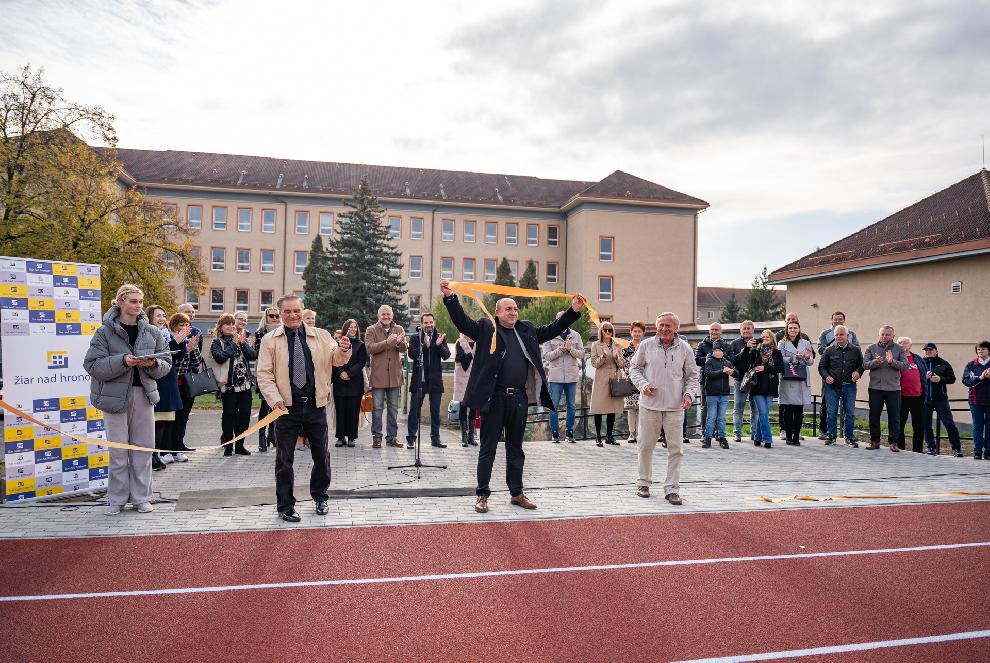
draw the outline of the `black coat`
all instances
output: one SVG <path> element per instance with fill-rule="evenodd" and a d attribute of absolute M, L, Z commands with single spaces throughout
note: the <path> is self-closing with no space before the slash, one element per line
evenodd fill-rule
<path fill-rule="evenodd" d="M 757 395 L 777 397 L 779 393 L 779 376 L 783 371 L 783 359 L 781 351 L 774 348 L 768 362 L 763 362 L 760 346 L 753 348 L 746 347 L 733 363 L 742 375 L 751 368 L 762 363 L 765 367 L 764 371 L 756 374 L 756 381 L 750 393 L 752 395 Z"/>
<path fill-rule="evenodd" d="M 463 349 L 460 343 L 455 343 L 455 360 L 465 372 L 469 369 L 472 363 L 474 355 L 474 351 L 468 352 Z M 471 344 L 473 347 L 473 340 Z"/>
<path fill-rule="evenodd" d="M 364 395 L 365 389 L 364 374 L 363 370 L 368 361 L 368 354 L 364 343 L 357 339 L 351 339 L 351 354 L 348 362 L 341 366 L 332 367 L 332 387 L 334 396 L 349 397 L 359 397 Z M 340 375 L 345 372 L 349 377 L 348 381 L 341 379 Z"/>
<path fill-rule="evenodd" d="M 923 383 L 926 387 L 925 399 L 929 401 L 944 400 L 948 398 L 946 385 L 955 383 L 957 378 L 951 365 L 945 360 L 940 357 L 936 356 L 935 357 L 922 359 L 923 365 L 918 368 L 939 375 L 941 379 L 939 382 L 932 382 L 930 379 Z"/>
<path fill-rule="evenodd" d="M 419 393 L 424 385 L 426 393 L 443 393 L 442 361 L 450 358 L 450 350 L 446 340 L 438 347 L 434 344 L 440 332 L 435 329 L 433 342 L 426 349 L 425 353 L 421 353 L 421 337 L 426 335 L 420 331 L 410 337 L 407 351 L 409 358 L 413 360 L 413 366 L 410 372 L 410 391 Z M 422 360 L 424 364 L 423 385 L 419 383 L 421 354 L 425 355 Z"/>
<path fill-rule="evenodd" d="M 252 343 L 247 340 L 240 344 L 235 343 L 231 337 L 220 337 L 213 340 L 211 346 L 211 352 L 213 360 L 222 367 L 225 363 L 228 372 L 227 383 L 229 388 L 230 377 L 233 370 L 234 359 L 239 355 L 243 355 L 246 371 L 247 382 L 253 384 L 254 380 L 250 362 L 257 359 L 257 354 Z"/>
<path fill-rule="evenodd" d="M 864 372 L 862 352 L 859 348 L 847 342 L 845 349 L 834 343 L 825 350 L 818 364 L 818 370 L 823 379 L 831 376 L 834 381 L 832 387 L 838 390 L 842 385 L 852 383 L 852 373 L 855 372 L 862 376 Z"/>
<path fill-rule="evenodd" d="M 462 405 L 486 413 L 495 387 L 495 382 L 505 355 L 505 349 L 501 339 L 496 335 L 497 343 L 494 355 L 489 352 L 492 337 L 496 330 L 487 318 L 469 320 L 455 294 L 444 298 L 444 303 L 454 324 L 460 332 L 475 341 L 474 362 Z M 541 358 L 540 345 L 559 335 L 581 317 L 569 306 L 562 316 L 550 324 L 538 327 L 528 321 L 518 320 L 515 327 L 532 361 L 531 365 L 537 372 L 541 383 L 538 400 L 545 408 L 554 409 L 547 386 L 547 379 Z"/>
<path fill-rule="evenodd" d="M 723 369 L 727 367 L 733 369 L 732 377 L 739 378 L 740 374 L 731 361 L 725 357 L 718 359 L 713 356 L 709 356 L 704 364 L 703 371 L 703 379 L 705 395 L 714 396 L 730 395 L 732 392 L 729 381 L 730 376 L 724 373 Z"/>

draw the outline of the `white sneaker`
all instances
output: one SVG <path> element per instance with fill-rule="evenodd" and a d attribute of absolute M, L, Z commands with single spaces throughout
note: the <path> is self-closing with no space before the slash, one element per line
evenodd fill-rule
<path fill-rule="evenodd" d="M 173 458 L 174 462 L 183 463 L 188 462 L 188 457 L 182 452 L 173 454 Z"/>
<path fill-rule="evenodd" d="M 779 436 L 780 440 L 786 440 L 786 432 L 782 431 Z"/>
<path fill-rule="evenodd" d="M 149 513 L 154 511 L 154 506 L 149 502 L 145 502 L 137 505 L 136 509 L 137 509 L 138 513 Z"/>
<path fill-rule="evenodd" d="M 159 456 L 161 461 L 166 464 L 171 464 L 176 461 L 170 454 L 164 453 Z"/>
<path fill-rule="evenodd" d="M 122 505 L 110 505 L 106 507 L 104 513 L 108 516 L 112 516 L 119 515 L 122 510 Z"/>

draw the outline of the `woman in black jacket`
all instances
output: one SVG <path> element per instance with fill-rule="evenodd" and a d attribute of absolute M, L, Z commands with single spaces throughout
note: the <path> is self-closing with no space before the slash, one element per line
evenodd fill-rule
<path fill-rule="evenodd" d="M 221 369 L 216 376 L 221 391 L 222 413 L 222 428 L 221 443 L 227 442 L 247 430 L 251 415 L 253 378 L 249 363 L 258 357 L 251 342 L 247 339 L 246 331 L 237 331 L 233 314 L 223 313 L 218 320 L 211 346 L 211 356 Z M 225 446 L 224 455 L 229 456 L 235 453 L 239 455 L 250 455 L 242 440 L 237 441 L 232 450 L 231 445 Z"/>
<path fill-rule="evenodd" d="M 368 360 L 368 354 L 365 345 L 361 340 L 359 326 L 356 320 L 348 319 L 342 327 L 343 333 L 349 338 L 351 345 L 350 357 L 346 364 L 332 367 L 332 383 L 336 422 L 336 447 L 355 447 L 359 425 L 361 401 L 365 393 L 370 387 L 365 383 L 364 368 Z"/>
<path fill-rule="evenodd" d="M 262 338 L 268 333 L 281 325 L 279 309 L 275 307 L 267 307 L 254 335 L 254 348 L 256 355 L 259 351 Z M 259 452 L 267 452 L 269 446 L 275 446 L 274 422 L 258 431 L 259 439 Z M 271 413 L 271 408 L 258 388 L 257 392 L 260 398 L 258 417 L 259 422 Z"/>
<path fill-rule="evenodd" d="M 774 398 L 778 396 L 779 376 L 783 371 L 783 356 L 777 347 L 773 333 L 769 330 L 764 330 L 760 339 L 752 338 L 736 360 L 736 367 L 742 375 L 754 368 L 754 383 L 749 393 L 752 401 L 756 406 L 758 416 L 753 431 L 754 445 L 758 447 L 772 448 L 772 431 L 769 420 L 769 412 Z"/>

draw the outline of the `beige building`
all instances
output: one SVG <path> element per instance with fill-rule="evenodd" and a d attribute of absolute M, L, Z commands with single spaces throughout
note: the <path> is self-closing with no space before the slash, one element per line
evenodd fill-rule
<path fill-rule="evenodd" d="M 990 176 L 986 169 L 793 263 L 777 269 L 769 277 L 774 284 L 787 284 L 787 309 L 797 312 L 805 330 L 816 334 L 830 325 L 832 311 L 842 310 L 863 345 L 877 341 L 879 326 L 891 323 L 897 336 L 911 336 L 917 355 L 926 341 L 938 344 L 940 356 L 951 363 L 958 377 L 964 364 L 974 358 L 974 343 L 990 338 L 990 318 L 986 306 L 990 277 Z M 966 388 L 959 382 L 949 387 L 950 398 L 966 398 Z M 867 398 L 866 387 L 861 381 L 858 398 Z M 969 422 L 969 414 L 960 412 L 959 419 Z"/>
<path fill-rule="evenodd" d="M 178 218 L 195 230 L 209 283 L 204 293 L 193 292 L 177 282 L 177 299 L 197 302 L 205 319 L 224 311 L 245 310 L 254 316 L 283 293 L 304 291 L 302 275 L 315 234 L 330 237 L 354 187 L 365 175 L 386 212 L 385 219 L 402 254 L 402 268 L 411 313 L 426 310 L 439 294 L 438 283 L 440 276 L 463 281 L 493 281 L 499 260 L 506 256 L 518 280 L 530 259 L 536 263 L 540 288 L 585 293 L 603 317 L 626 322 L 670 309 L 687 318 L 695 308 L 698 214 L 709 205 L 704 201 L 619 171 L 595 183 L 506 175 L 291 160 L 205 153 L 121 149 L 118 153 L 126 174 L 152 197 L 174 205 Z M 664 279 L 651 275 L 650 265 L 665 262 Z"/>
<path fill-rule="evenodd" d="M 696 324 L 701 327 L 706 327 L 712 323 L 720 320 L 723 311 L 733 295 L 741 308 L 745 307 L 751 290 L 747 288 L 738 288 L 699 286 L 697 292 Z M 775 291 L 779 300 L 786 305 L 786 290 L 780 289 Z"/>

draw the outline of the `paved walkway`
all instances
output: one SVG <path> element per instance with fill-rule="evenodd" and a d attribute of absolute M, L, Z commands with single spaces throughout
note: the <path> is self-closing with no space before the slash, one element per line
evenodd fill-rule
<path fill-rule="evenodd" d="M 540 508 L 529 512 L 510 505 L 504 482 L 504 452 L 500 449 L 494 469 L 489 514 L 479 515 L 473 512 L 473 497 L 428 497 L 331 500 L 329 516 L 315 516 L 310 500 L 297 505 L 304 522 L 292 526 L 278 519 L 272 504 L 176 512 L 174 501 L 190 491 L 239 487 L 269 487 L 274 495 L 274 452 L 258 453 L 255 439 L 248 446 L 256 452 L 250 457 L 224 457 L 216 448 L 188 454 L 191 461 L 154 474 L 156 511 L 142 516 L 130 509 L 115 517 L 105 516 L 98 500 L 80 503 L 54 502 L 0 507 L 0 538 L 104 536 L 370 525 L 485 521 L 846 506 L 887 503 L 903 504 L 934 500 L 989 499 L 952 497 L 881 500 L 791 501 L 767 503 L 756 500 L 759 496 L 873 494 L 915 495 L 961 491 L 990 491 L 990 462 L 902 453 L 824 446 L 815 439 L 796 449 L 777 442 L 772 450 L 756 449 L 749 443 L 733 444 L 729 450 L 700 448 L 700 440 L 686 445 L 681 491 L 685 506 L 673 507 L 661 498 L 666 451 L 657 446 L 654 478 L 660 481 L 651 500 L 636 497 L 637 449 L 635 445 L 599 448 L 591 441 L 555 444 L 544 441 L 526 442 L 526 491 Z M 357 491 L 370 488 L 474 488 L 478 447 L 462 448 L 455 432 L 442 431 L 448 449 L 424 448 L 423 463 L 448 464 L 449 470 L 423 470 L 420 480 L 386 466 L 411 461 L 414 453 L 405 449 L 372 449 L 367 429 L 355 448 L 331 448 L 332 489 Z M 201 448 L 218 443 L 220 412 L 195 411 L 190 423 L 188 444 Z M 297 485 L 306 483 L 312 463 L 307 451 L 296 453 Z M 297 490 L 297 498 L 309 500 L 304 491 Z"/>

